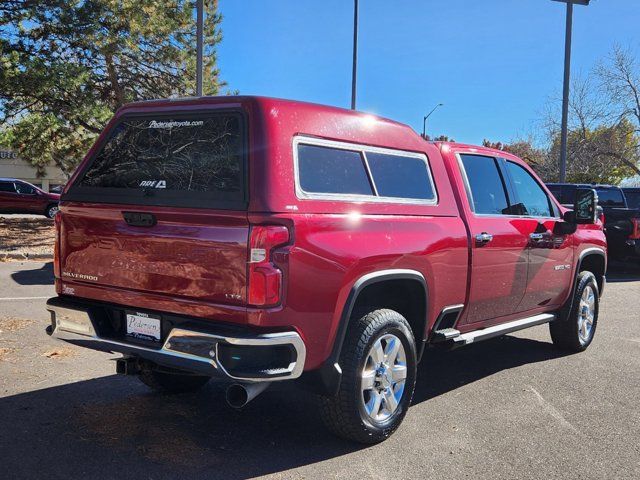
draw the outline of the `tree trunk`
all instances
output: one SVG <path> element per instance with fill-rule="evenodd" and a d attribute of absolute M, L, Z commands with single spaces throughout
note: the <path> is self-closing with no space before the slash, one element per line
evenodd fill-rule
<path fill-rule="evenodd" d="M 111 53 L 110 48 L 105 54 L 105 60 L 107 72 L 110 84 L 113 91 L 115 102 L 113 110 L 116 110 L 120 107 L 125 104 L 124 92 L 119 82 L 118 76 L 112 52 Z"/>

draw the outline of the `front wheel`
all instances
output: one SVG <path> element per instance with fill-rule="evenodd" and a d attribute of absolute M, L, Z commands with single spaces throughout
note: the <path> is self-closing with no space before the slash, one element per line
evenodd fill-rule
<path fill-rule="evenodd" d="M 52 219 L 55 217 L 59 210 L 59 206 L 56 204 L 50 204 L 46 209 L 45 214 L 48 218 Z"/>
<path fill-rule="evenodd" d="M 593 341 L 597 325 L 599 309 L 599 291 L 597 282 L 593 272 L 583 271 L 578 275 L 576 287 L 572 301 L 571 309 L 566 317 L 557 319 L 549 324 L 551 337 L 555 346 L 568 351 L 579 352 L 584 351 Z"/>
<path fill-rule="evenodd" d="M 371 312 L 350 325 L 340 358 L 343 374 L 338 394 L 331 397 L 319 397 L 322 418 L 330 430 L 341 437 L 363 443 L 378 443 L 389 437 L 399 426 L 406 414 L 412 398 L 416 380 L 416 368 L 417 360 L 415 340 L 410 327 L 405 318 L 397 312 L 385 308 Z"/>

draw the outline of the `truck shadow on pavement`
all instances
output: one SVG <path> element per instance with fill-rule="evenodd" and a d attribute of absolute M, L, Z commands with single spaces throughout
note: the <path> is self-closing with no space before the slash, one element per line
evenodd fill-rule
<path fill-rule="evenodd" d="M 275 384 L 241 411 L 234 411 L 225 404 L 222 389 L 213 383 L 197 394 L 167 396 L 152 394 L 133 377 L 108 376 L 20 394 L 0 399 L 0 457 L 10 478 L 69 478 L 81 475 L 85 478 L 209 478 L 242 479 L 279 472 L 341 456 L 367 447 L 336 439 L 325 431 L 316 412 L 312 395 L 298 390 L 292 385 Z M 415 405 L 503 370 L 558 357 L 559 353 L 546 343 L 517 337 L 504 337 L 453 352 L 428 350 L 419 370 L 418 383 L 414 400 Z M 410 410 L 405 422 L 421 422 Z"/>
<path fill-rule="evenodd" d="M 17 284 L 26 286 L 41 285 L 54 285 L 54 280 L 53 263 L 51 260 L 40 267 L 29 270 L 19 270 L 11 273 L 11 279 Z"/>
<path fill-rule="evenodd" d="M 423 402 L 502 371 L 528 364 L 546 361 L 566 356 L 566 352 L 556 349 L 551 342 L 544 342 L 511 336 L 505 336 L 450 351 L 443 351 L 436 348 L 426 350 L 418 370 L 418 379 L 413 400 L 413 405 Z"/>

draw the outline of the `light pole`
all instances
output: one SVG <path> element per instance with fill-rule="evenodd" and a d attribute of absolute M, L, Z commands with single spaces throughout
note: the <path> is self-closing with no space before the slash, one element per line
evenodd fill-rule
<path fill-rule="evenodd" d="M 426 123 L 427 119 L 431 116 L 432 113 L 434 113 L 436 109 L 444 105 L 443 103 L 438 103 L 428 114 L 423 117 L 423 130 L 422 135 L 426 140 Z"/>
<path fill-rule="evenodd" d="M 560 162 L 560 182 L 565 182 L 566 178 L 567 145 L 568 141 L 568 110 L 570 82 L 571 43 L 572 39 L 572 28 L 573 6 L 575 4 L 588 6 L 591 0 L 553 0 L 555 1 L 562 2 L 567 4 L 566 17 L 565 44 L 564 70 L 563 91 L 562 117 L 561 124 L 561 139 Z"/>
<path fill-rule="evenodd" d="M 353 48 L 352 71 L 352 77 L 351 100 L 351 109 L 354 110 L 356 109 L 356 95 L 357 73 L 357 54 L 358 32 L 358 10 L 359 4 L 358 0 L 354 0 L 354 16 L 353 39 Z"/>
<path fill-rule="evenodd" d="M 203 96 L 203 55 L 204 33 L 204 5 L 203 7 L 204 0 L 197 0 L 196 9 L 197 7 L 196 18 L 196 40 L 197 44 L 196 71 L 196 96 Z"/>

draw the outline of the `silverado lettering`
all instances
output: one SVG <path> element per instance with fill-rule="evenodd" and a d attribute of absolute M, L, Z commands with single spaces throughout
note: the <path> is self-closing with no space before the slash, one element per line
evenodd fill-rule
<path fill-rule="evenodd" d="M 96 281 L 96 283 L 99 279 L 98 276 L 90 275 L 83 274 L 79 273 L 63 271 L 62 274 L 63 277 L 67 277 L 76 279 L 81 280 L 87 280 Z"/>

